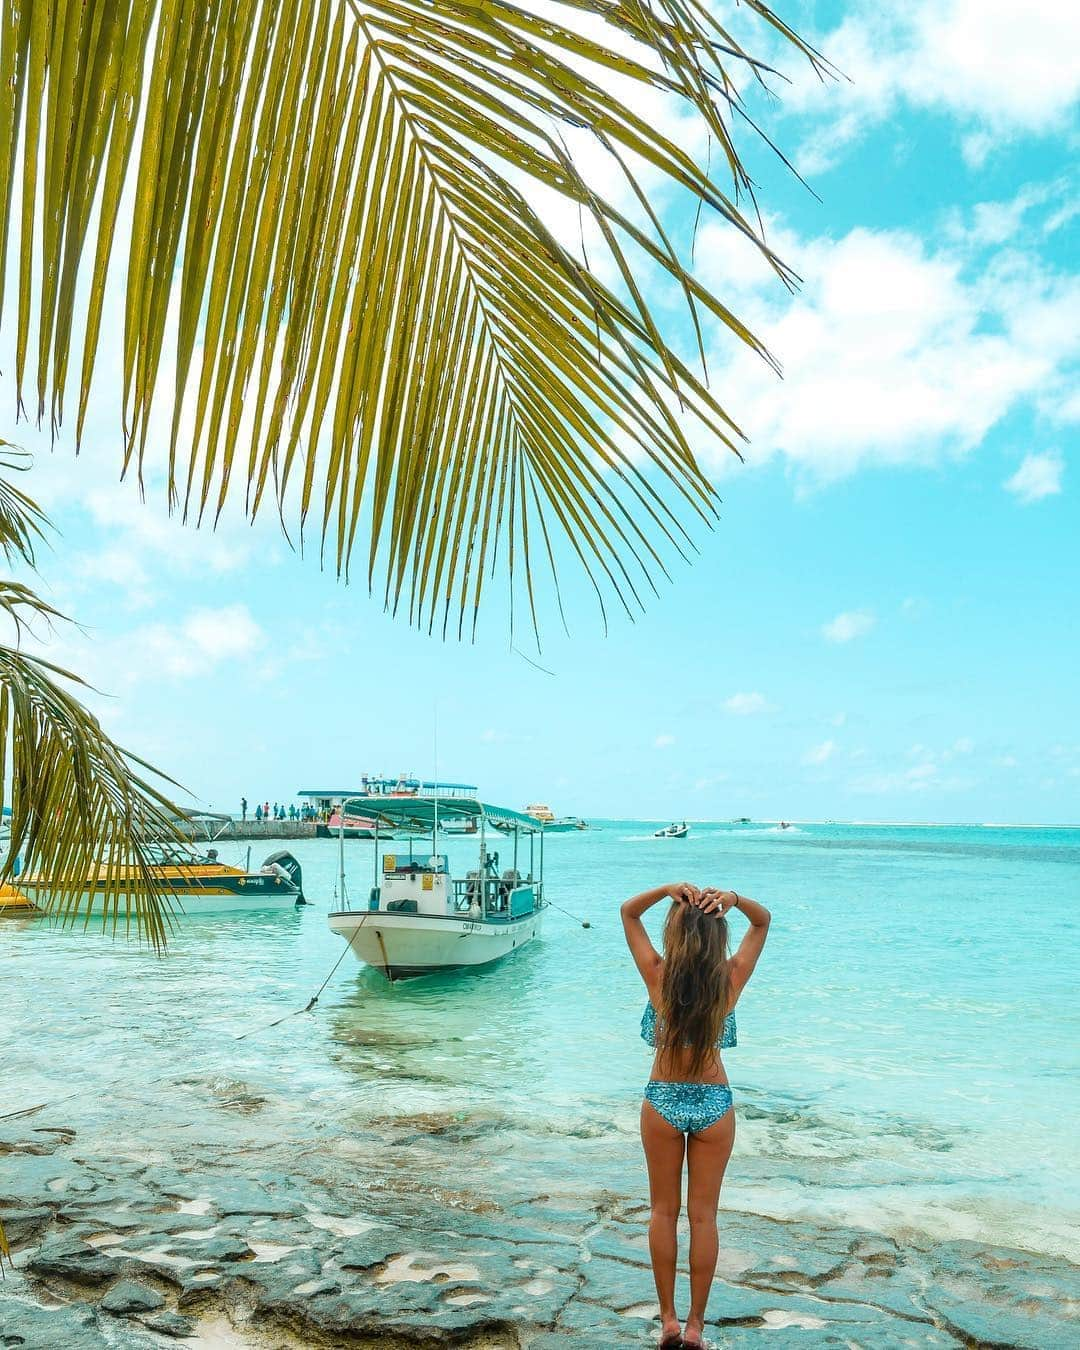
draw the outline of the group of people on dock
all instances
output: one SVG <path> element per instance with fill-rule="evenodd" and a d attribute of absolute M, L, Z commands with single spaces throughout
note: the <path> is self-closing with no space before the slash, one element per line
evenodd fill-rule
<path fill-rule="evenodd" d="M 321 818 L 320 812 L 313 806 L 306 803 L 300 806 L 291 803 L 287 806 L 282 803 L 266 801 L 256 806 L 251 818 L 256 822 L 271 821 L 312 822 Z M 246 797 L 241 797 L 241 822 L 248 822 L 248 801 Z"/>

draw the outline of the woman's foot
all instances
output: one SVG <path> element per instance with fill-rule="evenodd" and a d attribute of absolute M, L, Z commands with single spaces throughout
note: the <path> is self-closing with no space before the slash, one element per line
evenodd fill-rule
<path fill-rule="evenodd" d="M 679 1350 L 683 1343 L 681 1327 L 676 1315 L 661 1318 L 661 1331 L 659 1343 L 659 1350 Z"/>
<path fill-rule="evenodd" d="M 683 1330 L 682 1344 L 685 1350 L 701 1350 L 705 1344 L 703 1335 L 704 1327 L 704 1322 L 690 1315 Z"/>

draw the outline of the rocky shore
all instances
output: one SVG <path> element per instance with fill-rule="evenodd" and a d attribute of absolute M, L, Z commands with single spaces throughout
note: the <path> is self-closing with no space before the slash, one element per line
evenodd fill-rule
<path fill-rule="evenodd" d="M 170 1345 L 232 1350 L 236 1347 L 405 1347 L 450 1345 L 558 1350 L 572 1346 L 642 1347 L 656 1343 L 642 1199 L 604 1193 L 578 1202 L 557 1188 L 505 1204 L 363 1165 L 363 1155 L 316 1147 L 298 1150 L 295 1171 L 262 1170 L 256 1151 L 230 1159 L 180 1147 L 154 1153 L 80 1148 L 79 1134 L 38 1116 L 7 1123 L 0 1135 L 0 1212 L 15 1262 L 0 1285 L 0 1346 L 32 1350 L 139 1350 Z M 1002 1346 L 1047 1350 L 1076 1346 L 1080 1269 L 1062 1260 L 970 1242 L 903 1243 L 869 1233 L 724 1211 L 719 1271 L 707 1334 L 714 1345 L 740 1347 L 768 1332 L 769 1348 Z"/>

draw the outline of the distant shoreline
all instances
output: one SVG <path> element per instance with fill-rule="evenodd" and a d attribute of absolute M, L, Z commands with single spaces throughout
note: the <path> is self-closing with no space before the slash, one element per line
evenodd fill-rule
<path fill-rule="evenodd" d="M 803 819 L 785 816 L 786 823 L 792 826 L 825 826 L 893 828 L 960 829 L 1035 829 L 1080 830 L 1080 823 L 1028 822 L 903 821 L 885 820 Z M 618 817 L 584 816 L 587 821 L 615 824 L 650 824 L 671 817 Z M 741 821 L 728 818 L 695 818 L 688 816 L 679 816 L 690 825 L 738 825 Z M 753 826 L 778 826 L 781 822 L 779 818 L 752 818 L 748 823 Z"/>
<path fill-rule="evenodd" d="M 813 819 L 792 818 L 784 818 L 793 827 L 815 826 L 819 827 L 913 829 L 1054 830 L 1080 831 L 1080 824 L 1045 822 L 961 822 Z M 316 836 L 315 822 L 285 821 L 255 821 L 249 817 L 245 822 L 234 816 L 218 838 L 233 841 L 312 838 Z M 593 816 L 584 818 L 594 823 L 622 826 L 641 824 L 651 825 L 669 817 L 611 817 Z M 692 826 L 733 826 L 742 823 L 731 819 L 692 818 L 682 817 Z M 749 826 L 777 828 L 781 821 L 770 817 L 749 820 Z M 196 832 L 196 841 L 211 842 L 204 839 L 201 833 Z"/>

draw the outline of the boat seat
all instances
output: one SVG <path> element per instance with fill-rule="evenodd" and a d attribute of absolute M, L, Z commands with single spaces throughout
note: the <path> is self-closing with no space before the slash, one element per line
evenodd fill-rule
<path fill-rule="evenodd" d="M 386 908 L 386 912 L 414 913 L 418 913 L 418 904 L 416 900 L 411 898 L 402 898 L 400 899 L 388 901 Z"/>

